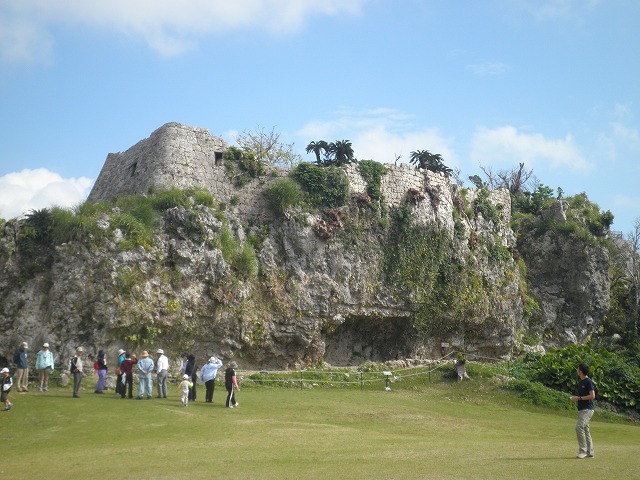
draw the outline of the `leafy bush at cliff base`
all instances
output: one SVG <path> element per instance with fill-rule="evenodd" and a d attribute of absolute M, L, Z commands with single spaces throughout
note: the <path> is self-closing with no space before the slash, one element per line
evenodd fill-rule
<path fill-rule="evenodd" d="M 310 205 L 318 209 L 329 208 L 335 208 L 345 204 L 349 193 L 349 181 L 344 171 L 338 167 L 324 167 L 305 162 L 298 165 L 291 175 L 302 187 L 307 194 L 307 200 Z"/>
<path fill-rule="evenodd" d="M 502 387 L 508 390 L 520 392 L 522 397 L 535 405 L 556 409 L 566 410 L 570 410 L 574 408 L 574 404 L 569 399 L 568 395 L 540 384 L 526 380 L 520 380 L 517 379 L 506 382 Z"/>
<path fill-rule="evenodd" d="M 578 382 L 577 368 L 580 363 L 586 363 L 591 369 L 590 376 L 593 380 L 596 388 L 596 398 L 603 399 L 619 407 L 640 409 L 640 367 L 637 359 L 614 354 L 602 348 L 593 349 L 586 345 L 577 346 L 573 345 L 560 349 L 554 349 L 536 359 L 531 358 L 531 366 L 532 378 L 550 387 L 569 393 L 574 393 Z"/>

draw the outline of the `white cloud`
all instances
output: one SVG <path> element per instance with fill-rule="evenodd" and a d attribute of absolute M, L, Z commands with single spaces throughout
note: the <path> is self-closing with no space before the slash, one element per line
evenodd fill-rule
<path fill-rule="evenodd" d="M 453 139 L 445 137 L 437 128 L 427 127 L 417 127 L 410 122 L 410 117 L 396 110 L 385 108 L 378 108 L 369 110 L 357 111 L 344 109 L 337 113 L 335 118 L 331 120 L 315 120 L 308 123 L 296 133 L 305 142 L 324 140 L 328 142 L 346 139 L 351 140 L 356 158 L 361 159 L 369 159 L 384 163 L 393 163 L 400 156 L 399 163 L 408 163 L 410 152 L 417 150 L 428 150 L 432 152 L 441 154 L 446 165 L 450 167 L 457 166 L 458 160 L 452 147 Z"/>
<path fill-rule="evenodd" d="M 63 178 L 58 174 L 42 168 L 32 170 L 26 169 L 19 172 L 10 173 L 0 177 L 0 217 L 7 219 L 19 216 L 33 209 L 48 208 L 52 206 L 67 207 L 72 207 L 85 200 L 94 181 L 86 177 L 72 178 Z"/>
<path fill-rule="evenodd" d="M 21 25 L 9 33 L 0 34 L 0 58 L 28 59 L 39 56 L 37 52 L 51 48 L 49 27 L 61 26 L 98 28 L 142 39 L 149 47 L 163 55 L 175 55 L 195 47 L 201 37 L 238 29 L 257 29 L 280 35 L 294 32 L 300 29 L 308 18 L 314 15 L 358 14 L 365 0 L 111 0 L 22 0 L 0 3 L 0 17 L 5 19 L 3 27 L 7 25 Z"/>
<path fill-rule="evenodd" d="M 485 63 L 472 64 L 467 67 L 474 74 L 478 76 L 491 76 L 504 74 L 510 70 L 509 66 L 503 63 L 497 62 L 483 62 Z"/>
<path fill-rule="evenodd" d="M 2 7 L 0 7 L 0 61 L 5 62 L 19 62 L 48 64 L 52 56 L 53 44 L 53 40 L 49 34 L 30 21 L 17 18 L 17 19 L 10 20 L 2 15 Z"/>
<path fill-rule="evenodd" d="M 588 13 L 600 4 L 602 0 L 520 0 L 514 5 L 519 5 L 536 19 L 542 21 L 554 19 L 559 19 L 576 18 L 585 11 Z M 509 5 L 513 5 L 510 1 Z"/>
<path fill-rule="evenodd" d="M 470 159 L 477 163 L 489 166 L 512 166 L 522 162 L 529 168 L 545 165 L 555 169 L 566 169 L 578 172 L 585 172 L 590 170 L 594 167 L 584 158 L 570 133 L 562 139 L 548 139 L 540 134 L 531 134 L 519 132 L 515 127 L 506 126 L 493 129 L 479 128 L 475 133 L 471 144 Z"/>

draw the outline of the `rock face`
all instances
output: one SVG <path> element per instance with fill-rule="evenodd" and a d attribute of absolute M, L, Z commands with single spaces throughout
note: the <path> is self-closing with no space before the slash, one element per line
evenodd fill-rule
<path fill-rule="evenodd" d="M 518 244 L 528 265 L 529 286 L 543 312 L 531 320 L 523 316 L 524 282 L 512 253 L 516 251 L 516 238 L 509 226 L 511 200 L 507 191 L 461 190 L 443 175 L 403 166 L 388 166 L 381 180 L 382 202 L 376 209 L 361 201 L 369 185 L 356 164 L 345 167 L 352 199 L 333 211 L 337 234 L 324 238 L 316 228 L 323 219 L 323 212 L 293 208 L 278 216 L 268 208 L 263 191 L 290 172 L 279 168 L 236 188 L 221 156 L 227 144 L 202 129 L 169 123 L 125 152 L 109 155 L 88 201 L 107 201 L 124 195 L 145 194 L 151 189 L 202 187 L 214 196 L 217 206 L 172 207 L 164 211 L 153 240 L 131 249 L 119 221 L 117 207 L 102 213 L 97 223 L 99 230 L 51 248 L 50 254 L 28 258 L 23 251 L 24 221 L 0 223 L 0 333 L 5 339 L 0 355 L 8 359 L 20 340 L 36 346 L 45 340 L 65 359 L 79 343 L 89 350 L 127 348 L 146 350 L 162 348 L 175 359 L 183 351 L 193 351 L 201 362 L 212 353 L 239 361 L 242 368 L 295 368 L 326 362 L 339 365 L 410 358 L 434 358 L 452 348 L 494 357 L 510 355 L 518 351 L 522 334 L 532 329 L 558 332 L 577 342 L 599 325 L 607 307 L 606 285 L 607 258 L 596 248 L 575 253 L 576 245 L 556 239 L 521 239 Z M 423 251 L 408 242 L 398 250 L 405 240 L 398 225 L 409 214 L 412 220 L 406 232 L 435 231 L 448 247 Z M 432 270 L 421 268 L 420 262 L 436 265 Z M 438 252 L 447 254 L 436 263 L 433 258 Z"/>
<path fill-rule="evenodd" d="M 588 241 L 559 235 L 557 231 L 549 231 L 538 237 L 532 233 L 519 239 L 518 246 L 527 266 L 527 279 L 532 291 L 533 297 L 537 299 L 541 309 L 538 318 L 538 323 L 534 321 L 530 327 L 546 338 L 547 346 L 564 346 L 582 342 L 592 333 L 601 327 L 610 304 L 608 267 L 609 261 L 607 250 Z"/>

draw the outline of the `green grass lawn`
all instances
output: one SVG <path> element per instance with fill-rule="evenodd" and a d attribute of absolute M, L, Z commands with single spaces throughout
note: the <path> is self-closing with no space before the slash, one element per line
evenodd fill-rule
<path fill-rule="evenodd" d="M 73 399 L 68 388 L 54 388 L 48 392 L 12 393 L 13 410 L 0 413 L 1 451 L 0 478 L 21 479 L 198 479 L 203 478 L 268 479 L 568 479 L 572 478 L 623 479 L 640 478 L 640 428 L 636 425 L 601 420 L 598 411 L 590 424 L 596 449 L 596 459 L 576 460 L 577 446 L 574 430 L 576 413 L 547 410 L 523 404 L 515 394 L 478 381 L 456 383 L 444 381 L 392 387 L 392 392 L 377 388 L 294 389 L 248 386 L 238 393 L 239 409 L 224 409 L 225 389 L 217 387 L 214 404 L 203 403 L 204 389 L 199 388 L 199 400 L 184 409 L 173 391 L 167 400 L 121 400 L 112 391 L 100 396 L 92 394 L 94 384 L 87 378 L 81 398 Z"/>

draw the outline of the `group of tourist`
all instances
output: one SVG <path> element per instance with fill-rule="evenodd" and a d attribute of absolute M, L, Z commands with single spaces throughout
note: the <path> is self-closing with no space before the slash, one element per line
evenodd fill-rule
<path fill-rule="evenodd" d="M 122 398 L 133 398 L 134 370 L 138 375 L 137 399 L 151 399 L 153 395 L 153 374 L 155 374 L 157 390 L 157 398 L 167 398 L 167 384 L 169 369 L 169 360 L 162 349 L 157 349 L 155 363 L 147 351 L 143 351 L 139 357 L 120 348 L 117 360 L 115 392 Z M 198 367 L 194 354 L 182 353 L 180 373 L 182 381 L 178 387 L 184 407 L 196 400 L 197 393 Z M 28 392 L 28 376 L 29 372 L 28 353 L 28 343 L 22 342 L 13 354 L 13 361 L 15 368 L 15 388 L 17 392 L 24 393 Z M 44 392 L 48 391 L 49 376 L 54 369 L 54 354 L 50 351 L 49 344 L 45 342 L 36 357 L 36 368 L 39 380 L 39 391 Z M 212 404 L 217 373 L 224 363 L 214 355 L 201 367 L 199 379 L 206 387 L 205 402 Z M 69 363 L 69 371 L 73 380 L 72 397 L 78 398 L 87 365 L 83 358 L 84 348 L 79 345 Z M 232 361 L 225 371 L 225 385 L 227 392 L 226 408 L 238 407 L 235 397 L 235 391 L 239 389 L 236 376 L 237 363 Z M 108 371 L 107 356 L 105 350 L 100 350 L 93 364 L 98 378 L 94 393 L 103 395 Z M 4 411 L 10 410 L 13 405 L 8 399 L 9 393 L 14 384 L 9 368 L 5 367 L 1 370 L 2 400 L 5 406 Z"/>
<path fill-rule="evenodd" d="M 133 354 L 122 349 L 118 350 L 116 392 L 122 398 L 133 398 L 133 369 L 137 367 L 139 381 L 136 399 L 151 399 L 153 383 L 152 374 L 156 373 L 157 391 L 157 398 L 167 398 L 167 379 L 169 367 L 169 361 L 162 348 L 157 350 L 155 363 L 147 351 L 143 351 L 139 359 Z M 578 415 L 576 431 L 579 446 L 578 459 L 591 458 L 595 456 L 589 425 L 590 420 L 594 412 L 595 388 L 593 381 L 589 377 L 590 367 L 583 363 L 578 366 L 577 373 L 579 380 L 576 390 L 577 394 L 570 397 L 570 401 L 577 403 Z M 196 401 L 197 367 L 194 354 L 181 353 L 182 364 L 180 370 L 182 379 L 176 391 L 181 394 L 182 405 L 186 407 L 190 401 Z M 28 392 L 28 343 L 22 342 L 13 354 L 13 361 L 15 368 L 15 384 L 17 392 Z M 48 391 L 49 374 L 54 370 L 54 360 L 48 343 L 44 343 L 37 355 L 36 364 L 39 380 L 39 390 L 44 392 Z M 206 386 L 205 402 L 212 403 L 217 372 L 223 365 L 222 360 L 212 355 L 200 371 L 200 379 Z M 84 370 L 84 364 L 82 358 L 84 351 L 83 347 L 77 347 L 75 356 L 71 359 L 69 371 L 73 376 L 73 397 L 78 398 Z M 227 391 L 226 408 L 238 407 L 235 397 L 235 391 L 239 389 L 236 376 L 237 363 L 232 361 L 225 371 L 225 386 Z M 8 400 L 13 383 L 9 368 L 0 369 L 1 401 L 6 406 L 2 411 L 9 411 L 14 404 Z M 98 381 L 94 393 L 102 394 L 108 369 L 105 351 L 100 350 L 93 366 L 98 375 Z"/>

